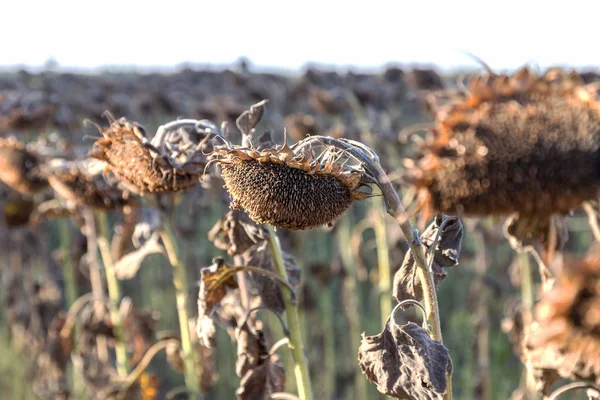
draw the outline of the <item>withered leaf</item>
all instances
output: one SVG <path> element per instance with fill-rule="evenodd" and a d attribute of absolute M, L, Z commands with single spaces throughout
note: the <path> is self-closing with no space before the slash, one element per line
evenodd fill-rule
<path fill-rule="evenodd" d="M 250 272 L 251 277 L 254 281 L 263 305 L 278 313 L 282 313 L 285 309 L 282 290 L 279 283 L 266 276 Z M 261 241 L 247 250 L 242 256 L 243 262 L 245 265 L 257 267 L 273 272 L 277 271 L 276 270 L 268 241 Z M 301 270 L 291 255 L 283 252 L 283 256 L 289 284 L 296 289 L 299 285 L 301 280 Z"/>
<path fill-rule="evenodd" d="M 162 245 L 159 242 L 159 235 L 156 231 L 140 248 L 124 256 L 116 262 L 113 268 L 118 279 L 122 280 L 131 279 L 136 275 L 142 263 L 147 256 L 158 253 L 163 253 L 164 249 Z"/>
<path fill-rule="evenodd" d="M 251 329 L 246 320 L 241 327 L 236 328 L 237 351 L 236 372 L 238 376 L 242 377 L 251 369 L 257 366 L 263 362 L 263 358 L 268 357 L 268 350 L 266 346 L 264 335 L 262 331 Z"/>
<path fill-rule="evenodd" d="M 363 336 L 358 356 L 359 364 L 362 371 L 372 383 L 376 384 L 378 390 L 385 395 L 398 399 L 421 400 L 441 400 L 447 388 L 446 373 L 452 371 L 452 364 L 449 352 L 444 345 L 431 339 L 427 331 L 418 325 L 411 322 L 404 325 L 397 325 L 391 317 L 387 322 L 384 331 L 374 336 Z"/>
<path fill-rule="evenodd" d="M 462 222 L 456 217 L 439 214 L 422 234 L 421 238 L 426 254 L 427 262 L 431 264 L 431 259 L 429 255 L 430 249 L 434 242 L 438 239 L 436 247 L 433 252 L 433 256 L 432 271 L 437 289 L 446 275 L 444 268 L 452 267 L 458 264 L 458 258 L 460 254 L 464 230 Z M 396 273 L 394 277 L 393 290 L 393 296 L 399 301 L 410 299 L 414 299 L 420 302 L 423 298 L 423 293 L 421 283 L 412 251 L 407 251 L 402 265 Z M 438 230 L 443 227 L 440 233 L 438 238 Z"/>
<path fill-rule="evenodd" d="M 238 400 L 266 400 L 271 399 L 271 394 L 284 391 L 285 384 L 285 371 L 282 363 L 275 354 L 266 362 L 248 371 L 243 377 L 240 382 L 240 386 L 236 392 Z"/>
<path fill-rule="evenodd" d="M 245 212 L 238 210 L 230 210 L 223 219 L 219 220 L 209 232 L 208 237 L 218 249 L 226 250 L 229 256 L 239 255 L 246 251 L 249 247 L 266 238 L 266 233 L 263 227 L 253 222 Z"/>
<path fill-rule="evenodd" d="M 227 288 L 237 288 L 237 283 L 234 278 L 235 273 L 238 269 L 231 267 L 225 263 L 223 259 L 218 257 L 213 259 L 213 265 L 201 269 L 201 274 L 200 287 L 198 299 L 198 321 L 196 329 L 199 338 L 202 338 L 206 346 L 210 347 L 212 340 L 207 340 L 207 329 L 214 329 L 214 323 L 212 326 L 208 321 L 215 305 L 221 301 L 227 293 Z"/>
<path fill-rule="evenodd" d="M 248 135 L 253 128 L 258 124 L 264 115 L 265 107 L 267 100 L 264 100 L 251 106 L 250 109 L 245 111 L 240 115 L 236 121 L 237 126 L 243 134 Z"/>

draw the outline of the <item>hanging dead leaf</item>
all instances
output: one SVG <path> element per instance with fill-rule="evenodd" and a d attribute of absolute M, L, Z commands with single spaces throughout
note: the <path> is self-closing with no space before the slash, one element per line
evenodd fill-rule
<path fill-rule="evenodd" d="M 439 214 L 422 234 L 421 238 L 424 248 L 427 253 L 427 262 L 430 263 L 437 289 L 446 275 L 444 268 L 452 267 L 458 264 L 458 258 L 460 254 L 464 230 L 462 222 L 456 217 Z M 411 251 L 408 251 L 402 265 L 394 276 L 393 295 L 398 301 L 409 299 L 414 299 L 420 302 L 423 298 L 422 288 L 415 261 Z M 430 248 L 435 244 L 432 261 L 430 255 Z"/>
<path fill-rule="evenodd" d="M 240 385 L 236 392 L 238 400 L 267 400 L 271 399 L 271 394 L 284 391 L 285 384 L 285 372 L 283 364 L 277 355 L 273 355 L 264 363 L 248 371 L 240 381 Z"/>
<path fill-rule="evenodd" d="M 260 102 L 252 105 L 249 110 L 244 111 L 236 120 L 236 124 L 238 128 L 242 133 L 246 135 L 250 134 L 251 130 L 259 123 L 262 118 L 264 114 L 265 109 L 265 105 L 269 100 L 264 100 Z"/>
<path fill-rule="evenodd" d="M 226 250 L 229 256 L 240 255 L 253 245 L 267 237 L 264 227 L 253 222 L 245 212 L 238 210 L 230 210 L 223 219 L 219 220 L 209 232 L 208 237 L 218 249 Z"/>
<path fill-rule="evenodd" d="M 224 298 L 227 293 L 228 288 L 237 288 L 237 283 L 233 277 L 237 269 L 233 268 L 226 264 L 222 258 L 215 257 L 212 265 L 201 269 L 201 274 L 200 287 L 198 299 L 198 320 L 196 328 L 198 337 L 201 338 L 206 346 L 210 347 L 213 342 L 215 331 L 214 324 L 210 318 L 214 307 L 217 304 Z"/>
<path fill-rule="evenodd" d="M 113 268 L 118 279 L 122 280 L 131 279 L 135 276 L 145 258 L 151 254 L 162 253 L 164 252 L 164 248 L 159 242 L 159 233 L 155 232 L 139 249 L 124 256 L 118 261 L 115 264 Z"/>
<path fill-rule="evenodd" d="M 280 284 L 269 277 L 252 272 L 249 272 L 255 284 L 263 305 L 277 313 L 281 313 L 285 310 L 283 295 Z M 249 266 L 253 266 L 261 268 L 268 271 L 275 272 L 276 268 L 274 264 L 273 257 L 270 250 L 268 241 L 262 241 L 252 246 L 242 255 L 243 263 Z M 301 270 L 291 255 L 283 252 L 283 257 L 288 278 L 288 282 L 294 289 L 299 286 L 301 279 Z"/>
<path fill-rule="evenodd" d="M 238 356 L 236 363 L 236 373 L 242 377 L 239 388 L 236 392 L 239 400 L 249 400 L 270 399 L 270 395 L 275 392 L 283 391 L 285 384 L 285 371 L 282 364 L 276 355 L 270 356 L 262 330 L 252 329 L 245 320 L 240 327 L 236 329 L 236 336 L 238 348 L 237 352 Z"/>
<path fill-rule="evenodd" d="M 238 376 L 242 377 L 251 369 L 261 364 L 261 357 L 268 356 L 268 350 L 266 346 L 264 335 L 262 331 L 252 329 L 246 321 L 242 325 L 236 329 L 237 351 L 236 372 Z"/>
<path fill-rule="evenodd" d="M 387 322 L 384 331 L 374 336 L 363 336 L 358 356 L 359 364 L 362 371 L 372 383 L 376 384 L 378 390 L 385 395 L 398 399 L 419 400 L 427 399 L 432 400 L 441 400 L 447 389 L 446 374 L 452 371 L 452 364 L 449 352 L 444 345 L 432 339 L 427 331 L 415 323 L 410 322 L 404 325 L 397 325 L 391 317 Z"/>

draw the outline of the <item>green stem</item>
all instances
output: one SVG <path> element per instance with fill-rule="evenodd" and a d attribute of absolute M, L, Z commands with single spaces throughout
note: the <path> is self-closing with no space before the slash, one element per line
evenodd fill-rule
<path fill-rule="evenodd" d="M 161 236 L 170 263 L 173 268 L 173 282 L 176 292 L 176 301 L 179 320 L 181 338 L 182 358 L 184 362 L 184 375 L 186 387 L 189 393 L 199 393 L 200 387 L 196 370 L 196 366 L 200 367 L 200 364 L 195 362 L 195 353 L 193 344 L 191 338 L 187 305 L 188 302 L 186 268 L 179 255 L 179 250 L 176 243 L 176 238 L 171 226 L 168 216 L 163 216 L 163 229 Z"/>
<path fill-rule="evenodd" d="M 106 215 L 104 212 L 97 212 L 96 216 L 99 232 L 98 245 L 104 266 L 110 303 L 109 305 L 111 321 L 114 327 L 115 337 L 115 348 L 118 376 L 126 376 L 128 372 L 128 367 L 127 352 L 124 333 L 123 322 L 119 310 L 119 306 L 121 302 L 121 291 L 119 283 L 114 271 L 114 265 L 111 254 L 109 244 L 109 235 L 107 226 Z"/>
<path fill-rule="evenodd" d="M 382 325 L 385 325 L 392 311 L 391 271 L 389 256 L 389 252 L 385 222 L 385 213 L 382 202 L 377 202 L 375 223 L 374 227 L 375 231 L 377 251 L 379 280 L 380 300 L 380 305 Z"/>
<path fill-rule="evenodd" d="M 324 399 L 334 399 L 336 362 L 335 341 L 335 328 L 333 322 L 335 317 L 334 302 L 333 296 L 332 296 L 330 283 L 328 283 L 326 287 L 322 287 L 322 292 L 320 304 L 322 305 L 323 320 L 324 342 L 324 387 L 322 393 Z"/>
<path fill-rule="evenodd" d="M 66 301 L 67 309 L 77 298 L 77 291 L 76 282 L 71 255 L 71 239 L 69 221 L 68 219 L 59 219 L 59 230 L 61 251 L 63 256 L 63 271 L 66 289 Z"/>
<path fill-rule="evenodd" d="M 530 264 L 529 255 L 526 251 L 518 254 L 520 265 L 521 291 L 522 315 L 524 330 L 524 335 L 527 336 L 529 328 L 531 325 L 533 318 L 534 294 L 531 265 Z M 525 379 L 527 398 L 534 399 L 538 398 L 536 389 L 535 380 L 532 369 L 529 365 L 525 365 Z"/>
<path fill-rule="evenodd" d="M 295 365 L 294 369 L 298 390 L 299 396 L 301 400 L 313 400 L 313 396 L 308 369 L 307 362 L 305 358 L 301 334 L 301 330 L 296 302 L 291 300 L 294 296 L 292 291 L 289 296 L 284 296 L 284 302 L 286 311 L 289 333 L 290 331 L 288 346 L 291 350 Z M 279 241 L 276 234 L 271 226 L 267 226 L 269 234 L 269 243 L 276 267 L 278 272 L 284 280 L 288 280 L 287 274 Z"/>
<path fill-rule="evenodd" d="M 340 223 L 338 234 L 340 256 L 345 267 L 348 269 L 349 273 L 344 279 L 343 284 L 345 295 L 345 302 L 348 308 L 347 316 L 350 333 L 350 344 L 352 349 L 359 349 L 360 345 L 361 329 L 360 312 L 357 299 L 358 294 L 358 285 L 357 268 L 349 244 L 351 241 L 351 223 L 347 215 Z M 367 380 L 363 378 L 362 374 L 355 374 L 354 381 L 356 395 L 355 399 L 364 400 L 368 400 L 367 385 Z M 353 362 L 356 360 L 354 355 Z"/>

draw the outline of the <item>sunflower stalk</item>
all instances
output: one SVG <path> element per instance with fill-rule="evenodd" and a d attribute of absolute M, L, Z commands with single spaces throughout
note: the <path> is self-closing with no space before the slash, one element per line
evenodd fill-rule
<path fill-rule="evenodd" d="M 115 346 L 115 351 L 117 366 L 117 371 L 120 376 L 127 376 L 128 368 L 127 352 L 124 334 L 123 322 L 119 310 L 119 306 L 121 302 L 121 291 L 119 282 L 115 274 L 113 260 L 110 252 L 109 243 L 109 235 L 107 225 L 106 212 L 96 212 L 96 218 L 99 234 L 98 245 L 104 266 L 110 303 L 110 311 L 111 321 L 113 325 L 116 339 Z"/>
<path fill-rule="evenodd" d="M 423 287 L 423 301 L 426 311 L 427 322 L 431 328 L 431 338 L 442 343 L 442 336 L 437 297 L 437 293 L 432 272 L 427 265 L 423 247 L 418 230 L 414 228 L 397 192 L 394 188 L 390 180 L 379 164 L 379 159 L 373 150 L 361 143 L 347 139 L 336 139 L 324 136 L 313 136 L 292 147 L 295 153 L 306 151 L 314 146 L 328 146 L 341 149 L 357 160 L 363 170 L 366 177 L 380 188 L 385 201 L 388 214 L 394 217 L 403 232 L 413 254 L 419 277 Z M 452 400 L 451 374 L 447 373 L 447 380 L 448 388 L 444 396 L 445 400 Z"/>
<path fill-rule="evenodd" d="M 104 307 L 104 292 L 101 274 L 97 256 L 98 250 L 98 242 L 96 232 L 96 226 L 93 213 L 91 210 L 84 208 L 82 213 L 85 221 L 85 234 L 87 241 L 87 260 L 89 267 L 90 280 L 94 301 L 94 307 L 95 317 L 100 320 L 103 318 L 105 310 Z M 101 362 L 108 362 L 108 350 L 106 336 L 99 335 L 96 340 L 98 357 Z"/>
<path fill-rule="evenodd" d="M 290 296 L 284 296 L 284 302 L 286 313 L 289 332 L 289 341 L 288 346 L 291 350 L 295 365 L 294 370 L 298 389 L 298 393 L 301 400 L 313 400 L 313 396 L 307 362 L 305 358 L 298 312 L 295 296 L 294 292 L 288 289 Z M 274 230 L 271 226 L 267 225 L 267 229 L 269 234 L 269 244 L 271 252 L 273 256 L 277 271 L 286 282 L 288 279 L 281 248 L 276 234 Z"/>
<path fill-rule="evenodd" d="M 534 292 L 531 266 L 528 252 L 522 252 L 518 254 L 520 264 L 521 292 L 522 315 L 525 337 L 527 337 L 529 328 L 531 325 L 533 320 Z M 529 399 L 538 399 L 535 381 L 531 367 L 526 364 L 525 367 L 525 387 Z"/>
<path fill-rule="evenodd" d="M 176 301 L 179 320 L 181 340 L 182 357 L 184 364 L 184 375 L 186 388 L 189 393 L 195 394 L 199 394 L 200 387 L 196 370 L 196 356 L 191 338 L 189 324 L 187 285 L 187 279 L 185 265 L 181 260 L 179 250 L 176 243 L 176 238 L 174 233 L 168 216 L 164 216 L 163 221 L 161 236 L 167 255 L 169 261 L 173 269 L 173 282 L 176 292 Z"/>
<path fill-rule="evenodd" d="M 378 265 L 380 300 L 380 305 L 382 325 L 385 325 L 392 311 L 391 269 L 390 267 L 389 250 L 387 240 L 387 234 L 385 224 L 385 212 L 381 203 L 378 203 L 375 211 L 376 215 L 374 228 L 376 240 Z"/>

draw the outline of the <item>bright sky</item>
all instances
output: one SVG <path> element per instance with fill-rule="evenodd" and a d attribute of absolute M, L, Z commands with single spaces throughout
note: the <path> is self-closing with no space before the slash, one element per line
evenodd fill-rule
<path fill-rule="evenodd" d="M 495 69 L 517 68 L 522 65 L 600 66 L 599 31 L 600 2 L 592 0 L 584 1 L 475 1 L 393 0 L 341 1 L 313 0 L 285 1 L 165 0 L 157 2 L 132 0 L 76 1 L 58 0 L 48 1 L 4 0 L 0 6 L 1 24 L 0 66 L 20 64 L 40 67 L 51 55 L 64 67 L 93 67 L 108 65 L 174 66 L 183 62 L 219 64 L 233 62 L 241 56 L 247 56 L 255 66 L 299 69 L 308 62 L 342 66 L 379 67 L 388 63 L 430 63 L 445 68 L 477 65 L 462 52 L 469 51 L 484 60 Z"/>

